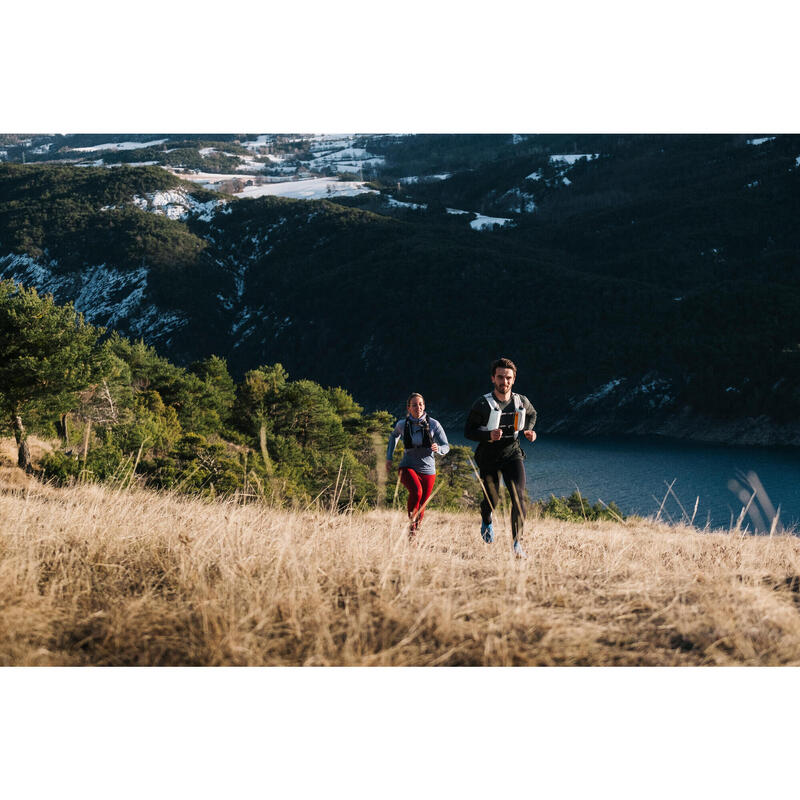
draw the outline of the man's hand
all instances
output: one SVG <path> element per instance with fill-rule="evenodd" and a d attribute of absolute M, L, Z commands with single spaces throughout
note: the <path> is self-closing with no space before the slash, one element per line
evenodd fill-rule
<path fill-rule="evenodd" d="M 529 442 L 533 442 L 536 438 L 536 432 L 533 430 L 526 430 L 523 432 L 525 437 Z"/>
<path fill-rule="evenodd" d="M 437 443 L 435 443 L 435 442 L 431 444 L 431 449 L 433 453 L 437 453 L 439 451 L 439 447 Z"/>
<path fill-rule="evenodd" d="M 500 428 L 490 431 L 490 441 L 498 441 L 502 436 L 502 432 Z"/>

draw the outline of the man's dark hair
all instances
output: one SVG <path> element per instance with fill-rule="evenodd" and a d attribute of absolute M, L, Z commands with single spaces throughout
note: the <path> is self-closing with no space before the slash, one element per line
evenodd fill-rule
<path fill-rule="evenodd" d="M 501 357 L 492 363 L 491 374 L 493 376 L 498 368 L 509 369 L 513 370 L 515 377 L 517 372 L 517 368 L 513 361 L 505 357 Z"/>

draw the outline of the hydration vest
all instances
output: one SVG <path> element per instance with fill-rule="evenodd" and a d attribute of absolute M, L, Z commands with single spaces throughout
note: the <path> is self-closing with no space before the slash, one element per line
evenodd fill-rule
<path fill-rule="evenodd" d="M 500 427 L 500 420 L 502 412 L 493 392 L 489 392 L 484 396 L 490 408 L 489 418 L 485 426 L 480 426 L 479 430 L 489 431 L 494 430 Z M 520 431 L 524 429 L 526 414 L 520 395 L 516 393 L 512 393 L 512 399 L 514 403 L 515 410 L 514 419 L 514 431 L 513 438 L 516 439 Z"/>
<path fill-rule="evenodd" d="M 403 435 L 404 448 L 407 452 L 415 447 L 430 447 L 433 442 L 427 415 L 416 422 L 422 429 L 422 445 L 414 445 L 412 442 L 412 435 L 411 431 L 410 420 L 408 416 L 406 417 Z"/>

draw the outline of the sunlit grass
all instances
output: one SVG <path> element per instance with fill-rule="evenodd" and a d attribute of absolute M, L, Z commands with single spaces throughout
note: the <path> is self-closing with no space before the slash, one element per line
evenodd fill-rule
<path fill-rule="evenodd" d="M 498 514 L 496 544 L 488 546 L 479 537 L 479 515 L 428 511 L 418 542 L 409 545 L 405 512 L 393 509 L 341 515 L 318 511 L 293 512 L 229 500 L 203 501 L 184 496 L 90 485 L 58 490 L 29 481 L 10 482 L 8 466 L 0 481 L 0 663 L 24 665 L 330 665 L 563 665 L 800 664 L 800 540 L 790 535 L 752 537 L 738 532 L 705 532 L 648 521 L 569 523 L 550 519 L 528 520 L 525 543 L 530 559 L 514 560 L 508 523 Z"/>

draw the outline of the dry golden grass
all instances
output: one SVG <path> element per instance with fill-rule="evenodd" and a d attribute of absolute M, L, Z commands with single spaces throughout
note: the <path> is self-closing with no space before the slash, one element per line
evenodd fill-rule
<path fill-rule="evenodd" d="M 7 665 L 755 665 L 800 664 L 800 541 L 793 536 L 755 537 L 672 528 L 650 522 L 569 524 L 548 519 L 529 521 L 526 545 L 531 558 L 521 563 L 511 558 L 509 526 L 498 522 L 498 542 L 489 547 L 478 538 L 479 517 L 430 510 L 417 545 L 407 543 L 404 513 L 386 510 L 353 515 L 285 511 L 230 501 L 204 502 L 180 496 L 88 486 L 59 490 L 20 479 L 18 486 L 6 480 L 0 490 L 0 663 Z"/>

